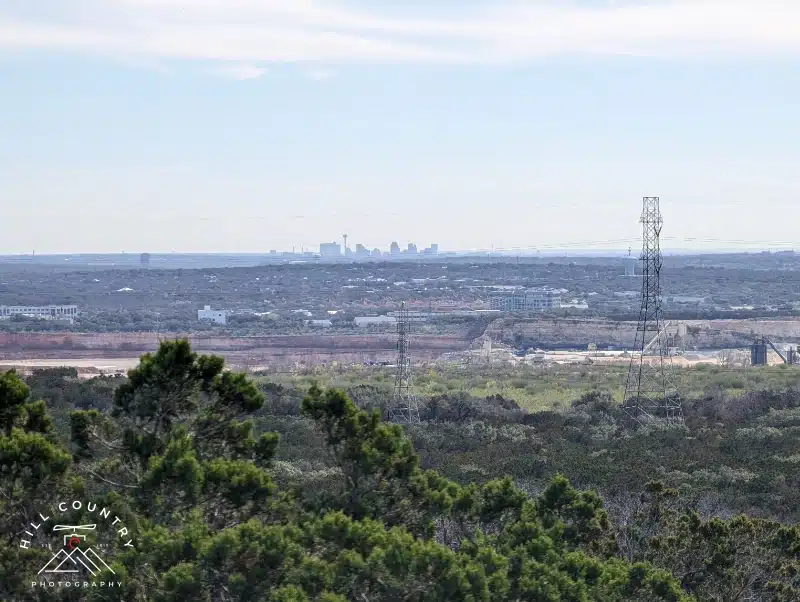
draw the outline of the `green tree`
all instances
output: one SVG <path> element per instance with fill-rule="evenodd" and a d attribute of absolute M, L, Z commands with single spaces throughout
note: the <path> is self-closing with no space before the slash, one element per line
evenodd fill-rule
<path fill-rule="evenodd" d="M 263 407 L 263 395 L 244 375 L 224 371 L 224 360 L 215 356 L 197 356 L 185 340 L 163 342 L 156 353 L 143 356 L 139 366 L 129 372 L 127 381 L 115 390 L 112 413 L 107 415 L 94 410 L 72 412 L 72 437 L 80 470 L 120 492 L 126 491 L 135 497 L 137 510 L 144 517 L 167 523 L 172 520 L 180 524 L 186 512 L 200 509 L 214 529 L 257 515 L 263 503 L 274 495 L 276 489 L 267 470 L 277 448 L 278 438 L 275 434 L 254 435 L 254 421 L 244 418 Z"/>
<path fill-rule="evenodd" d="M 28 388 L 14 371 L 0 373 L 0 600 L 23 600 L 32 595 L 26 588 L 29 574 L 35 574 L 39 566 L 47 561 L 48 551 L 35 545 L 25 531 L 36 531 L 34 525 L 42 523 L 39 514 L 50 506 L 54 495 L 72 488 L 78 488 L 81 484 L 69 482 L 71 456 L 56 442 L 52 422 L 43 401 L 30 401 Z M 23 541 L 31 542 L 26 547 Z"/>

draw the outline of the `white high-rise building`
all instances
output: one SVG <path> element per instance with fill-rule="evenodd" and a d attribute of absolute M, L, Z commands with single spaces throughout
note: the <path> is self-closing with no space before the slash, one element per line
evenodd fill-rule
<path fill-rule="evenodd" d="M 340 244 L 336 242 L 329 243 L 320 243 L 320 255 L 323 257 L 341 257 L 342 253 L 342 248 Z"/>

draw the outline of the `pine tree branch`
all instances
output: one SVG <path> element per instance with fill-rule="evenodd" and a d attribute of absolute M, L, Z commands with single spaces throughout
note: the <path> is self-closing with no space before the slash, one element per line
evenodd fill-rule
<path fill-rule="evenodd" d="M 116 487 L 120 487 L 134 489 L 138 489 L 140 485 L 132 485 L 117 483 L 113 481 L 107 479 L 97 474 L 92 471 L 87 469 L 87 472 L 92 476 L 106 483 Z"/>

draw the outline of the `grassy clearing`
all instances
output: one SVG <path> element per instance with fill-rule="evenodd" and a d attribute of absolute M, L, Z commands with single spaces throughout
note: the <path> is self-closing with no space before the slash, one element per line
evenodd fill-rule
<path fill-rule="evenodd" d="M 529 411 L 540 411 L 565 407 L 584 393 L 593 390 L 608 391 L 618 402 L 622 400 L 627 370 L 626 366 L 533 366 L 517 367 L 473 365 L 469 370 L 450 368 L 417 368 L 414 375 L 415 389 L 418 395 L 425 397 L 462 391 L 481 397 L 499 394 L 512 399 Z M 800 388 L 800 367 L 778 366 L 738 369 L 731 369 L 710 365 L 700 365 L 690 368 L 675 368 L 675 382 L 684 397 L 698 397 L 711 390 L 718 392 L 722 389 L 734 397 L 750 390 Z M 320 367 L 295 373 L 286 372 L 260 375 L 258 379 L 304 389 L 316 382 L 325 387 L 348 388 L 364 385 L 390 391 L 394 382 L 394 368 L 358 366 L 353 368 Z"/>

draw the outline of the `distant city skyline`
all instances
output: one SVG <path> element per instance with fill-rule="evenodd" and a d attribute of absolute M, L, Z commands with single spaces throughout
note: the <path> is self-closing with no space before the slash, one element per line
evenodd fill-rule
<path fill-rule="evenodd" d="M 372 249 L 398 238 L 451 249 L 612 247 L 640 237 L 641 196 L 661 196 L 666 251 L 694 248 L 790 248 L 798 241 L 794 199 L 800 198 L 800 129 L 795 100 L 800 97 L 800 4 L 776 0 L 603 0 L 515 2 L 511 0 L 411 3 L 299 0 L 150 0 L 146 2 L 74 0 L 66 11 L 59 0 L 7 0 L 0 4 L 0 82 L 0 103 L 0 253 L 105 252 L 261 252 L 265 249 L 311 248 L 345 234 Z"/>
<path fill-rule="evenodd" d="M 392 241 L 389 246 L 388 250 L 384 250 L 379 247 L 374 247 L 371 249 L 367 246 L 359 242 L 355 243 L 355 249 L 346 243 L 348 235 L 343 235 L 343 240 L 341 244 L 335 241 L 329 242 L 323 242 L 319 244 L 319 254 L 323 256 L 356 256 L 367 257 L 382 254 L 386 254 L 390 255 L 397 254 L 437 254 L 440 246 L 436 243 L 431 243 L 429 247 L 419 249 L 415 242 L 408 242 L 405 248 L 401 248 L 397 241 Z"/>
<path fill-rule="evenodd" d="M 194 252 L 158 251 L 150 253 L 128 252 L 123 251 L 117 252 L 33 253 L 0 253 L 0 261 L 35 261 L 55 258 L 60 260 L 98 258 L 123 261 L 127 265 L 151 266 L 153 261 L 173 257 L 238 258 L 264 259 L 266 260 L 292 257 L 326 259 L 316 248 L 296 248 L 292 250 L 281 250 L 273 249 L 266 251 L 237 253 L 221 252 Z M 391 259 L 435 257 L 442 259 L 457 257 L 483 257 L 508 258 L 523 257 L 527 258 L 546 257 L 618 258 L 639 261 L 641 249 L 610 248 L 606 249 L 577 248 L 513 249 L 491 248 L 493 249 L 464 249 L 440 250 L 436 253 L 426 254 L 420 252 L 410 255 L 404 248 L 395 253 L 382 250 L 378 259 Z M 732 254 L 734 255 L 795 253 L 795 249 L 778 247 L 745 249 L 729 247 L 717 247 L 713 248 L 688 248 L 676 250 L 662 250 L 663 256 L 712 255 Z M 329 255 L 327 259 L 345 260 L 370 259 L 374 257 L 371 249 L 369 256 L 358 257 L 354 252 L 349 255 Z M 141 255 L 149 255 L 147 262 L 141 259 Z"/>

